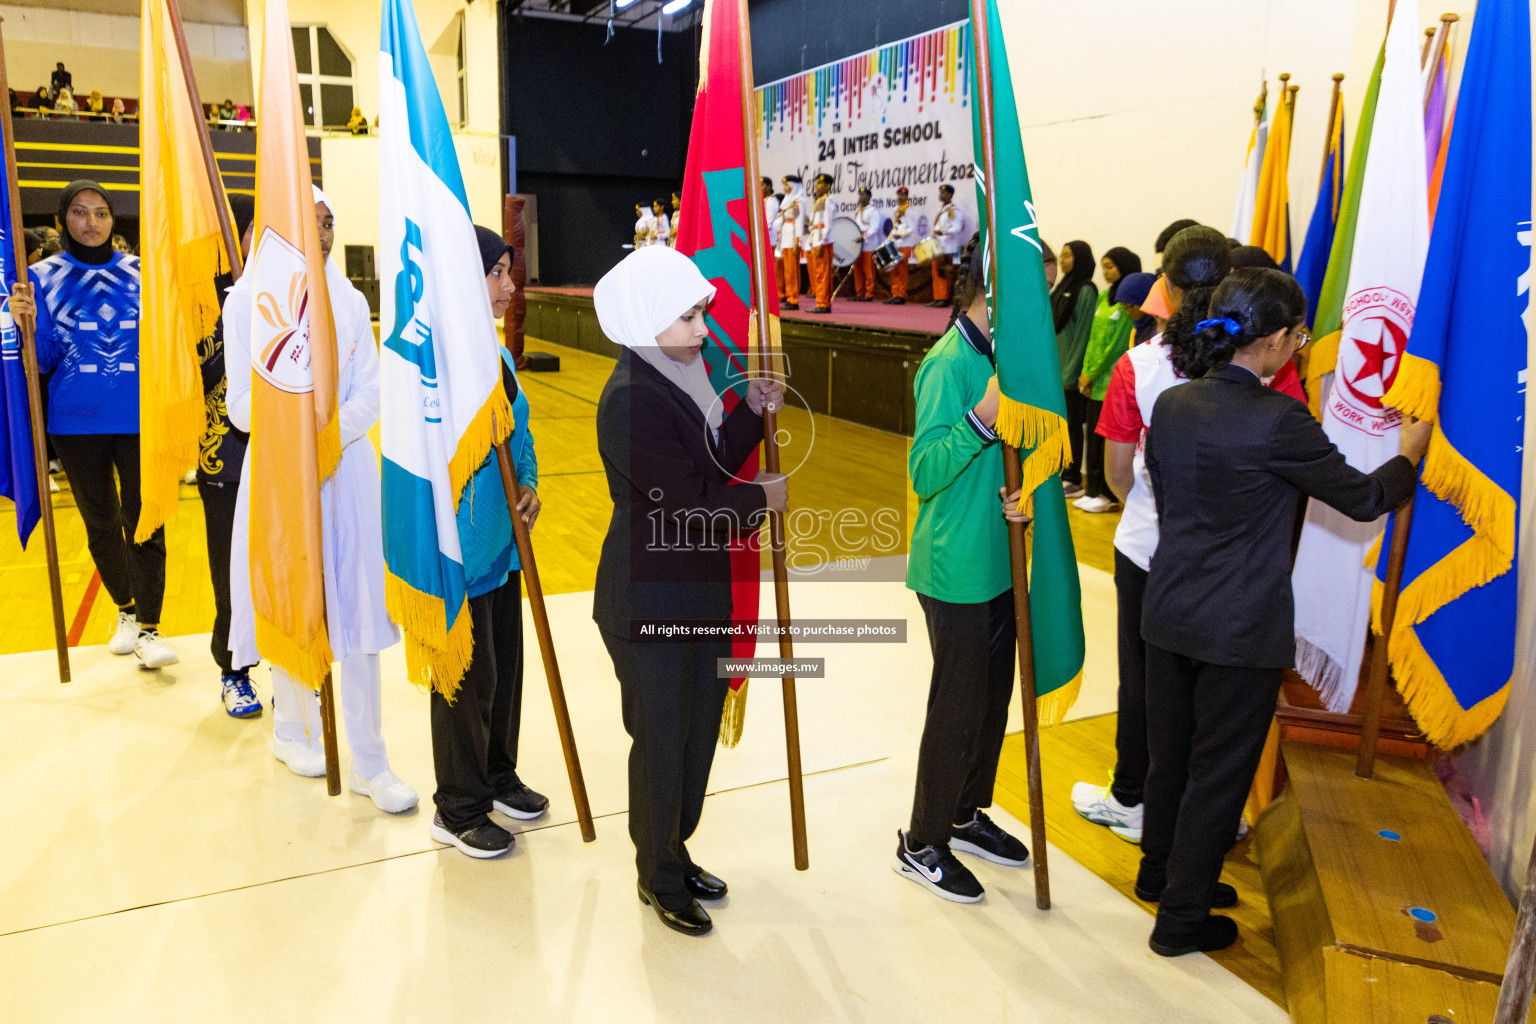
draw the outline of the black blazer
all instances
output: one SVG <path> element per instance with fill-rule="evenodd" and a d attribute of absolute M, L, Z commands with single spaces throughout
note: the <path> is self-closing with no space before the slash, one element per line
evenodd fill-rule
<path fill-rule="evenodd" d="M 1291 540 L 1300 495 L 1315 497 L 1357 521 L 1370 522 L 1409 499 L 1417 478 L 1412 462 L 1397 455 L 1369 475 L 1350 467 L 1302 402 L 1262 386 L 1256 375 L 1241 367 L 1221 365 L 1195 381 L 1163 392 L 1154 407 L 1145 450 L 1161 532 L 1145 591 L 1142 626 L 1144 640 L 1170 651 L 1213 664 L 1262 668 L 1286 668 L 1294 666 L 1294 607 L 1291 580 Z"/>
<path fill-rule="evenodd" d="M 625 348 L 599 399 L 596 421 L 599 449 L 614 507 L 597 568 L 593 618 L 604 632 L 629 639 L 631 619 L 688 619 L 724 622 L 731 612 L 730 542 L 735 534 L 757 529 L 766 513 L 765 491 L 757 484 L 727 485 L 762 440 L 762 421 L 743 400 L 722 423 L 716 445 L 697 404 L 643 359 Z"/>

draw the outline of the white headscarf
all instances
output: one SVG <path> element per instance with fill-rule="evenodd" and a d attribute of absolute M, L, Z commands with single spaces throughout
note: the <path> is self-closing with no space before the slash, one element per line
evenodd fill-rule
<path fill-rule="evenodd" d="M 658 347 L 657 336 L 697 302 L 712 300 L 716 291 L 690 258 L 669 247 L 657 245 L 634 250 L 598 281 L 593 297 L 600 325 L 607 338 L 632 350 L 694 401 L 715 433 L 722 422 L 723 406 L 708 375 L 708 369 L 702 354 L 687 365 L 672 359 Z"/>

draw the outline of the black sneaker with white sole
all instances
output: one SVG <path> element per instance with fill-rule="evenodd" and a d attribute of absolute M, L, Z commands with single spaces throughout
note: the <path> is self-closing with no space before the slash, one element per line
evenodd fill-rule
<path fill-rule="evenodd" d="M 984 897 L 984 889 L 974 876 L 953 854 L 949 849 L 927 845 L 914 849 L 909 848 L 905 834 L 898 829 L 898 846 L 893 866 L 897 873 L 929 889 L 943 899 L 961 903 L 977 903 Z"/>
<path fill-rule="evenodd" d="M 438 843 L 454 846 L 470 857 L 484 859 L 495 857 L 511 849 L 515 841 L 513 835 L 487 819 L 480 824 L 455 832 L 448 830 L 439 814 L 435 814 L 430 827 L 431 838 Z"/>
<path fill-rule="evenodd" d="M 984 812 L 977 810 L 969 823 L 952 826 L 950 848 L 958 851 L 972 854 L 1004 866 L 1022 866 L 1028 862 L 1029 852 L 1025 844 L 994 823 Z"/>
<path fill-rule="evenodd" d="M 505 793 L 495 798 L 492 805 L 495 810 L 510 817 L 522 820 L 531 820 L 543 816 L 549 805 L 548 798 L 519 781 Z"/>

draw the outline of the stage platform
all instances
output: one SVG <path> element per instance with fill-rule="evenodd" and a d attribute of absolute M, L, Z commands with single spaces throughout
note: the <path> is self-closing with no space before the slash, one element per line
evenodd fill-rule
<path fill-rule="evenodd" d="M 732 885 L 729 899 L 711 906 L 716 932 L 697 940 L 670 933 L 636 900 L 625 781 L 627 750 L 615 680 L 590 616 L 591 592 L 552 597 L 551 617 L 596 821 L 596 843 L 579 841 L 538 656 L 528 657 L 520 772 L 552 799 L 546 820 L 502 823 L 519 833 L 512 855 L 478 862 L 428 840 L 432 768 L 426 697 L 405 683 L 399 646 L 384 654 L 384 728 L 394 769 L 424 796 L 418 811 L 387 817 L 350 792 L 328 799 L 321 780 L 297 779 L 267 753 L 270 718 L 239 722 L 223 715 L 206 635 L 174 638 L 184 662 L 152 674 L 97 647 L 75 649 L 76 682 L 57 684 L 50 650 L 0 657 L 0 775 L 18 823 L 0 849 L 0 982 L 9 1022 L 477 1020 L 499 1005 L 537 1022 L 864 1022 L 892 1018 L 1218 1024 L 1282 1024 L 1284 1011 L 1204 955 L 1165 961 L 1147 950 L 1148 914 L 1057 849 L 1051 849 L 1053 909 L 1035 909 L 1032 872 L 967 859 L 989 892 L 980 906 L 946 904 L 890 870 L 897 829 L 908 817 L 929 672 L 918 603 L 900 584 L 795 585 L 797 614 L 830 616 L 855 606 L 864 614 L 906 618 L 918 632 L 907 645 L 802 647 L 797 653 L 828 657 L 828 678 L 799 684 L 811 870 L 792 869 L 778 684 L 752 683 L 742 744 L 718 753 L 703 823 L 690 851 Z M 1113 676 L 1096 676 L 1078 709 L 1090 714 L 1114 702 Z M 996 820 L 1022 836 L 1028 828 L 1000 808 Z"/>
<path fill-rule="evenodd" d="M 910 436 L 914 427 L 913 382 L 919 362 L 949 323 L 948 308 L 928 308 L 919 301 L 893 307 L 880 302 L 860 303 L 834 298 L 831 315 L 787 310 L 781 316 L 782 341 L 788 369 L 791 402 L 810 411 Z M 619 347 L 604 337 L 597 321 L 590 288 L 557 288 L 533 287 L 527 288 L 526 336 L 615 358 Z"/>

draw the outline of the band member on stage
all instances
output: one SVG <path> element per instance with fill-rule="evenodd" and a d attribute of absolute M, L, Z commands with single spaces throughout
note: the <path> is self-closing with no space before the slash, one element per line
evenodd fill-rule
<path fill-rule="evenodd" d="M 335 659 L 340 662 L 339 701 L 352 760 L 349 785 L 353 792 L 370 797 L 380 810 L 396 814 L 417 805 L 417 793 L 391 771 L 382 733 L 379 652 L 399 641 L 399 633 L 386 612 L 378 453 L 367 435 L 380 416 L 379 359 L 367 302 L 329 257 L 334 240 L 334 217 L 329 199 L 316 187 L 313 194 L 337 344 L 337 416 L 342 452 L 337 468 L 321 487 L 321 530 L 328 635 Z M 325 775 L 318 693 L 273 665 L 273 755 L 301 777 Z M 256 643 L 249 560 L 250 456 L 247 449 L 231 547 L 231 649 L 235 664 L 254 664 L 260 656 Z M 250 366 L 251 276 L 245 275 L 227 295 L 223 315 L 227 366 Z M 231 422 L 242 431 L 251 430 L 251 372 L 230 373 L 226 401 Z"/>
<path fill-rule="evenodd" d="M 34 319 L 37 368 L 48 377 L 47 429 L 70 485 L 86 531 L 87 545 L 102 582 L 118 609 L 107 649 L 118 656 L 133 653 L 143 668 L 159 669 L 180 659 L 158 628 L 165 583 L 166 544 L 163 526 L 142 544 L 132 542 L 140 514 L 139 361 L 140 265 L 137 257 L 115 251 L 111 243 L 115 218 L 107 190 L 93 181 L 75 180 L 61 192 L 57 215 L 64 249 L 30 267 L 26 283 L 18 281 L 12 290 L 12 317 Z"/>
<path fill-rule="evenodd" d="M 1283 671 L 1295 664 L 1294 615 L 1291 579 L 1291 543 L 1299 500 L 1308 495 L 1361 522 L 1371 522 L 1411 498 L 1417 482 L 1415 466 L 1428 448 L 1432 423 L 1404 417 L 1398 454 L 1368 475 L 1350 466 L 1303 404 L 1262 386 L 1306 343 L 1307 300 L 1295 279 L 1277 270 L 1250 268 L 1235 271 L 1215 289 L 1206 318 L 1185 326 L 1186 308 L 1169 320 L 1168 333 L 1186 335 L 1190 357 L 1211 369 L 1157 399 L 1146 441 L 1146 459 L 1162 532 L 1147 581 L 1141 631 L 1147 643 L 1147 718 L 1151 765 L 1146 782 L 1146 811 L 1136 895 L 1160 905 L 1149 945 L 1163 957 L 1225 948 L 1238 938 L 1235 921 L 1209 912 L 1236 903 L 1236 891 L 1217 881 L 1271 725 Z"/>
<path fill-rule="evenodd" d="M 550 801 L 524 784 L 516 771 L 523 684 L 521 571 L 497 455 L 493 450 L 476 470 L 460 500 L 457 522 L 466 575 L 466 588 L 474 645 L 471 660 L 452 703 L 434 688 L 429 697 L 436 785 L 431 837 L 474 858 L 494 857 L 512 848 L 514 836 L 489 818 L 492 810 L 522 821 L 543 816 Z M 519 388 L 511 353 L 498 344 L 504 388 L 512 402 L 514 431 L 507 442 L 519 484 L 518 513 L 532 530 L 542 506 L 536 492 L 538 467 L 533 438 L 528 428 L 529 402 Z M 499 233 L 477 225 L 475 230 L 493 314 L 499 321 L 516 291 L 512 276 L 513 251 Z"/>
<path fill-rule="evenodd" d="M 829 174 L 822 173 L 817 176 L 814 183 L 815 197 L 813 202 L 808 237 L 808 266 L 810 271 L 811 287 L 816 298 L 816 306 L 809 312 L 818 313 L 830 313 L 834 260 L 831 228 L 837 214 L 837 203 L 830 196 L 833 179 Z"/>
<path fill-rule="evenodd" d="M 652 244 L 665 246 L 669 245 L 671 232 L 671 222 L 666 210 L 664 202 L 658 198 L 652 205 L 653 218 L 652 239 Z"/>
<path fill-rule="evenodd" d="M 671 214 L 668 244 L 675 249 L 680 231 L 680 221 L 682 209 L 682 201 L 680 193 L 673 191 L 671 201 Z"/>
<path fill-rule="evenodd" d="M 931 260 L 932 287 L 934 298 L 927 306 L 936 308 L 950 305 L 951 283 L 954 274 L 953 259 L 968 234 L 964 213 L 953 203 L 954 191 L 952 186 L 945 184 L 938 189 L 940 205 L 929 234 L 938 243 L 940 251 Z"/>
<path fill-rule="evenodd" d="M 635 226 L 634 245 L 635 250 L 649 245 L 654 219 L 648 208 L 638 202 L 635 207 L 637 218 Z"/>
<path fill-rule="evenodd" d="M 628 763 L 630 835 L 635 845 L 639 896 L 669 927 L 693 936 L 709 932 L 713 923 L 698 901 L 724 897 L 727 885 L 694 861 L 686 845 L 699 823 L 728 687 L 715 662 L 730 655 L 730 639 L 644 641 L 637 631 L 643 620 L 684 620 L 724 624 L 731 618 L 732 589 L 729 544 L 744 531 L 756 531 L 768 509 L 786 509 L 787 479 L 760 471 L 751 482 L 728 485 L 762 440 L 762 411 L 782 408 L 782 384 L 755 377 L 729 416 L 725 416 L 700 350 L 708 335 L 704 312 L 716 293 L 691 260 L 676 251 L 658 247 L 631 254 L 600 280 L 593 296 L 603 334 L 624 347 L 598 402 L 596 436 L 614 509 L 597 568 L 593 614 L 620 683 L 623 723 L 632 740 Z"/>
<path fill-rule="evenodd" d="M 767 228 L 770 251 L 774 256 L 773 268 L 780 304 L 784 304 L 787 300 L 785 292 L 785 280 L 782 261 L 778 259 L 780 230 L 779 217 L 780 197 L 773 192 L 773 184 L 771 178 L 764 176 L 760 182 L 765 221 Z"/>
<path fill-rule="evenodd" d="M 230 584 L 230 556 L 237 501 L 248 436 L 232 424 L 226 405 L 227 382 L 222 320 L 199 346 L 206 419 L 195 476 L 202 503 L 215 611 L 210 646 L 214 660 L 221 670 L 221 699 L 228 716 L 247 719 L 262 714 L 262 704 L 248 673 L 253 664 L 235 663 L 229 645 L 231 613 Z M 249 258 L 255 212 L 254 197 L 232 192 L 228 197 L 244 260 Z M 221 305 L 233 281 L 226 275 L 217 281 Z"/>
<path fill-rule="evenodd" d="M 1016 669 L 1016 636 L 1007 518 L 1025 523 L 1028 514 L 1016 511 L 1018 492 L 1004 499 L 1003 447 L 994 431 L 999 405 L 980 239 L 972 238 L 961 266 L 958 319 L 922 360 L 915 379 L 916 424 L 908 468 L 919 501 L 906 582 L 916 592 L 926 618 L 933 663 L 910 828 L 899 832 L 894 870 L 945 899 L 969 904 L 982 900 L 984 888 L 951 850 L 966 852 L 1005 866 L 1026 864 L 1029 850 L 988 817 Z"/>
<path fill-rule="evenodd" d="M 885 304 L 905 304 L 908 284 L 909 262 L 912 250 L 912 237 L 916 229 L 917 215 L 910 209 L 908 189 L 904 186 L 897 188 L 897 207 L 893 215 L 893 224 L 888 240 L 896 242 L 901 258 L 891 269 L 891 296 L 885 300 Z"/>
<path fill-rule="evenodd" d="M 875 278 L 872 252 L 882 243 L 879 213 L 871 205 L 872 192 L 868 187 L 861 187 L 858 192 L 859 202 L 853 218 L 861 233 L 861 250 L 855 260 L 853 269 L 855 285 L 854 302 L 872 302 Z"/>
<path fill-rule="evenodd" d="M 801 240 L 804 220 L 807 214 L 804 192 L 800 176 L 791 174 L 782 178 L 785 191 L 777 217 L 779 240 L 778 253 L 784 278 L 784 302 L 782 308 L 798 310 L 801 291 L 800 260 Z"/>

